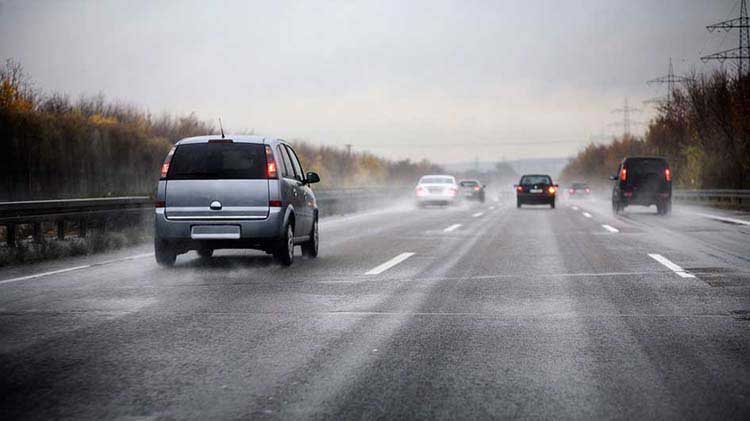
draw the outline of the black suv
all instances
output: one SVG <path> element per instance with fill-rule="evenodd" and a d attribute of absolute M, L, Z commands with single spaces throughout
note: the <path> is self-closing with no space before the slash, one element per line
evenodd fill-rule
<path fill-rule="evenodd" d="M 616 181 L 612 194 L 612 207 L 615 214 L 620 213 L 626 206 L 633 205 L 649 206 L 656 205 L 658 214 L 665 215 L 671 213 L 672 175 L 667 160 L 661 157 L 626 157 L 619 166 L 617 173 L 610 176 L 611 180 Z"/>

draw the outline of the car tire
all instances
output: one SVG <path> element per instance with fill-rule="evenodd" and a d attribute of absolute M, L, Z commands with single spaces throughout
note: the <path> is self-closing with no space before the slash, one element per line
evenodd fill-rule
<path fill-rule="evenodd" d="M 201 248 L 197 250 L 198 255 L 202 258 L 208 259 L 207 258 L 212 258 L 214 251 L 214 249 L 208 248 Z"/>
<path fill-rule="evenodd" d="M 521 208 L 522 207 L 522 203 L 520 199 L 517 199 L 517 208 Z"/>
<path fill-rule="evenodd" d="M 550 205 L 551 209 L 555 209 L 555 202 L 554 200 L 550 202 Z"/>
<path fill-rule="evenodd" d="M 284 233 L 279 240 L 277 247 L 274 252 L 274 258 L 280 263 L 285 266 L 289 266 L 293 263 L 294 257 L 294 248 L 293 225 L 288 223 L 284 230 Z"/>
<path fill-rule="evenodd" d="M 319 239 L 318 226 L 318 222 L 317 217 L 313 222 L 313 226 L 310 235 L 310 239 L 302 244 L 301 247 L 303 256 L 311 258 L 316 258 L 318 255 Z"/>
<path fill-rule="evenodd" d="M 615 215 L 619 215 L 622 211 L 622 208 L 618 201 L 613 200 L 612 203 L 612 208 L 613 212 Z"/>
<path fill-rule="evenodd" d="M 161 266 L 166 267 L 170 267 L 174 266 L 176 260 L 177 254 L 167 241 L 158 239 L 154 239 L 154 250 L 156 262 Z"/>

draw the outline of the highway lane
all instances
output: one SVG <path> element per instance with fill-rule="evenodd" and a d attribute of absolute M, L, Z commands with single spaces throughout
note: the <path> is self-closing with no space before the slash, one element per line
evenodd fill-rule
<path fill-rule="evenodd" d="M 121 417 L 189 418 L 617 418 L 746 418 L 750 412 L 750 322 L 740 311 L 750 311 L 750 227 L 698 217 L 693 209 L 676 207 L 674 216 L 663 219 L 635 209 L 614 217 L 605 202 L 591 201 L 550 209 L 543 207 L 515 208 L 503 203 L 472 207 L 416 210 L 408 206 L 325 220 L 321 225 L 321 257 L 313 260 L 299 258 L 291 268 L 279 267 L 264 253 L 227 251 L 206 262 L 193 254 L 181 256 L 174 270 L 158 268 L 150 255 L 127 259 L 150 252 L 146 246 L 112 254 L 14 269 L 0 275 L 0 281 L 78 266 L 90 267 L 0 285 L 0 371 L 0 417 L 116 418 Z M 683 277 L 649 254 L 658 254 L 693 277 Z M 397 262 L 377 274 L 366 274 L 389 262 Z"/>

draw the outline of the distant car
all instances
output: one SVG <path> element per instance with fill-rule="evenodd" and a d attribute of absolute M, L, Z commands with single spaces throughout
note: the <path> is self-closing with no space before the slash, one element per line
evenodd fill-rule
<path fill-rule="evenodd" d="M 456 203 L 459 189 L 455 177 L 448 175 L 426 175 L 421 178 L 415 188 L 415 197 L 418 206 L 422 207 L 428 205 L 450 205 Z"/>
<path fill-rule="evenodd" d="M 465 200 L 475 200 L 481 203 L 485 203 L 485 186 L 477 180 L 461 180 L 458 184 L 460 189 L 461 197 Z"/>
<path fill-rule="evenodd" d="M 315 258 L 318 253 L 318 209 L 315 196 L 309 185 L 321 181 L 315 172 L 304 173 L 298 157 L 290 145 L 281 140 L 256 136 L 238 136 L 232 137 L 202 136 L 180 140 L 169 153 L 162 167 L 155 200 L 155 256 L 158 263 L 165 266 L 173 265 L 178 254 L 195 249 L 201 257 L 210 258 L 216 248 L 248 248 L 266 250 L 285 266 L 293 263 L 295 245 L 301 245 L 303 254 Z"/>
<path fill-rule="evenodd" d="M 547 204 L 554 209 L 555 207 L 556 194 L 558 186 L 552 182 L 551 176 L 545 175 L 540 175 L 531 174 L 527 175 L 523 175 L 516 186 L 517 206 L 519 208 L 523 205 L 540 205 Z"/>
<path fill-rule="evenodd" d="M 592 189 L 585 183 L 574 183 L 568 188 L 567 192 L 568 198 L 573 199 L 586 199 L 591 197 Z"/>
<path fill-rule="evenodd" d="M 627 206 L 634 205 L 648 206 L 656 205 L 658 214 L 665 215 L 671 213 L 672 185 L 672 175 L 671 170 L 666 159 L 662 157 L 625 157 L 621 163 L 616 174 L 610 175 L 610 180 L 615 181 L 612 193 L 612 207 L 615 214 L 622 212 Z"/>

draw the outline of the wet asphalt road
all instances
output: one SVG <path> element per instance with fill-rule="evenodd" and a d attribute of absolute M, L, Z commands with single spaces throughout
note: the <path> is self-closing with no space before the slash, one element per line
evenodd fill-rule
<path fill-rule="evenodd" d="M 750 269 L 750 226 L 711 220 L 694 212 L 733 216 L 725 211 L 678 208 L 670 219 L 636 207 L 615 218 L 604 202 L 582 202 L 551 209 L 539 206 L 519 209 L 503 203 L 447 209 L 399 208 L 325 220 L 321 227 L 321 256 L 315 260 L 298 259 L 290 269 L 277 266 L 264 252 L 219 252 L 212 260 L 201 260 L 193 253 L 181 256 L 172 270 L 157 267 L 147 245 L 110 254 L 2 270 L 0 281 L 0 418 L 156 419 L 430 419 L 547 418 L 750 419 L 750 313 Z M 365 274 L 403 253 L 414 254 L 377 274 Z M 63 270 L 43 276 L 19 279 L 26 276 Z M 648 254 L 660 254 L 667 266 Z"/>

